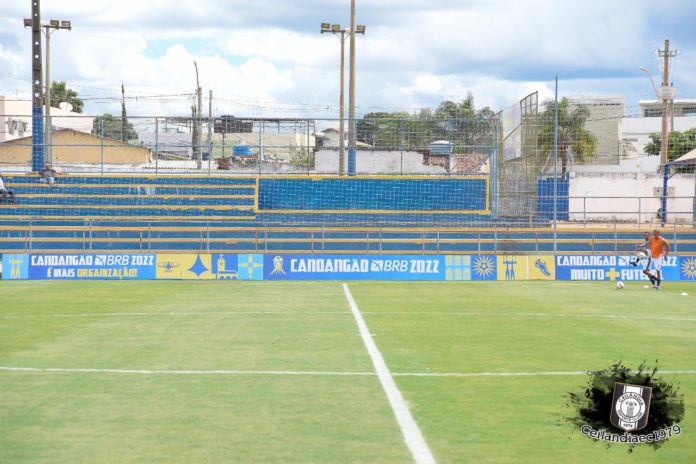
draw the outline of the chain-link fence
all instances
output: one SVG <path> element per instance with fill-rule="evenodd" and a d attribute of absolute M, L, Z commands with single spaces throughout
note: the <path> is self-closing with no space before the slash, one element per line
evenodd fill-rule
<path fill-rule="evenodd" d="M 488 178 L 488 189 L 480 192 L 496 219 L 513 221 L 533 217 L 561 220 L 632 221 L 634 216 L 648 220 L 664 211 L 676 214 L 670 218 L 682 222 L 694 222 L 694 166 L 673 168 L 665 178 L 657 156 L 644 155 L 645 147 L 627 151 L 627 140 L 620 140 L 616 116 L 605 112 L 593 118 L 591 110 L 571 101 L 559 105 L 559 114 L 539 108 L 534 93 L 498 115 L 483 113 L 464 118 L 441 118 L 428 113 L 400 117 L 372 113 L 356 120 L 356 151 L 348 150 L 349 138 L 337 119 L 242 118 L 222 115 L 210 117 L 130 117 L 52 116 L 50 133 L 41 147 L 45 159 L 62 175 L 76 175 L 81 173 L 170 175 L 279 175 L 334 176 L 346 173 L 362 176 L 478 176 Z M 3 173 L 31 172 L 32 156 L 31 115 L 5 115 L 0 146 L 0 165 Z M 349 173 L 349 163 L 354 162 L 355 170 Z"/>

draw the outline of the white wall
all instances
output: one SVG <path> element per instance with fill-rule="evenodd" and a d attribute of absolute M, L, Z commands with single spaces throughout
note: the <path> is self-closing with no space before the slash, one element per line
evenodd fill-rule
<path fill-rule="evenodd" d="M 358 174 L 364 173 L 375 174 L 433 174 L 448 175 L 445 168 L 437 166 L 427 166 L 423 164 L 423 154 L 409 151 L 385 151 L 357 150 L 356 155 L 356 169 Z M 338 173 L 338 164 L 339 154 L 337 149 L 322 149 L 317 151 L 315 158 L 315 169 L 317 173 Z M 347 168 L 347 152 L 346 148 L 346 170 Z"/>
<path fill-rule="evenodd" d="M 645 145 L 651 142 L 649 134 L 654 133 L 661 134 L 661 117 L 637 117 L 633 118 L 622 118 L 622 138 L 631 142 L 639 154 L 643 154 Z M 674 130 L 682 132 L 692 128 L 696 127 L 696 116 L 685 116 L 683 117 L 674 117 Z"/>
<path fill-rule="evenodd" d="M 25 100 L 19 100 L 14 97 L 10 97 L 0 96 L 0 143 L 11 140 L 23 137 L 28 137 L 32 135 L 32 110 L 31 101 Z M 92 130 L 94 118 L 89 116 L 52 107 L 51 112 L 52 125 L 54 128 L 71 129 L 89 134 Z M 15 120 L 26 124 L 26 128 L 23 133 L 16 131 L 9 133 L 7 122 L 9 120 Z"/>
<path fill-rule="evenodd" d="M 569 187 L 569 220 L 574 221 L 623 221 L 639 223 L 656 222 L 657 213 L 661 206 L 661 195 L 653 189 L 663 187 L 663 178 L 661 174 L 643 173 L 574 173 L 571 177 Z M 669 179 L 668 186 L 669 194 L 667 208 L 668 222 L 691 222 L 693 218 L 694 174 L 676 174 Z"/>

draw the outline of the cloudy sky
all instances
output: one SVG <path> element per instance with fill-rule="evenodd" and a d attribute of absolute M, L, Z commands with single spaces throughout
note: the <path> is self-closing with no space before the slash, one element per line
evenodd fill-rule
<path fill-rule="evenodd" d="M 696 98 L 696 0 L 357 0 L 357 23 L 367 25 L 366 36 L 357 36 L 357 114 L 375 111 L 413 111 L 425 107 L 435 108 L 442 100 L 461 101 L 471 90 L 478 108 L 488 106 L 497 111 L 536 90 L 542 100 L 553 96 L 554 76 L 558 75 L 560 95 L 624 95 L 627 115 L 637 114 L 637 100 L 655 98 L 651 83 L 639 66 L 650 68 L 659 87 L 662 66 L 655 53 L 667 38 L 679 53 L 673 63 L 672 79 L 679 98 Z M 337 118 L 340 42 L 334 35 L 318 33 L 321 21 L 350 25 L 350 0 L 197 0 L 193 2 L 166 0 L 43 0 L 42 19 L 71 19 L 74 29 L 52 33 L 52 80 L 64 81 L 85 100 L 85 113 L 119 112 L 120 83 L 125 85 L 130 115 L 189 115 L 196 79 L 194 60 L 198 66 L 200 83 L 206 97 L 212 89 L 215 115 Z M 5 1 L 0 12 L 0 95 L 29 99 L 31 75 L 30 29 L 23 29 L 23 18 L 31 16 L 31 0 Z"/>

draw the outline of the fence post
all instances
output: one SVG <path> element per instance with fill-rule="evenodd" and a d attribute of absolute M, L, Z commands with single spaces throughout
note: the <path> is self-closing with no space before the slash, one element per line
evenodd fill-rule
<path fill-rule="evenodd" d="M 100 118 L 100 150 L 101 164 L 100 162 L 101 170 L 101 175 L 105 174 L 104 173 L 104 122 L 103 118 Z"/>
<path fill-rule="evenodd" d="M 156 176 L 158 173 L 158 169 L 159 149 L 159 143 L 158 136 L 159 132 L 158 127 L 158 119 L 156 116 L 155 121 L 155 172 Z"/>
<path fill-rule="evenodd" d="M 93 224 L 92 220 L 88 220 L 89 226 L 89 250 L 92 251 L 93 249 Z"/>

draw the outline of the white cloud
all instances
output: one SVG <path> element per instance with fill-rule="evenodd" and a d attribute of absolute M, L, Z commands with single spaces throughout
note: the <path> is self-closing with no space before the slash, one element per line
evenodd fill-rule
<path fill-rule="evenodd" d="M 659 4 L 631 0 L 568 2 L 529 0 L 522 2 L 510 0 L 386 0 L 371 2 L 358 1 L 357 22 L 368 26 L 366 35 L 357 37 L 357 100 L 359 113 L 433 107 L 445 99 L 459 101 L 472 91 L 477 107 L 489 106 L 498 110 L 537 90 L 541 100 L 552 97 L 554 75 L 560 75 L 561 93 L 592 94 L 625 92 L 628 99 L 649 96 L 649 83 L 637 67 L 645 65 L 659 71 L 653 53 L 671 33 L 680 33 L 673 45 L 683 51 L 676 61 L 675 85 L 681 98 L 696 97 L 695 36 L 689 20 L 696 7 L 687 0 L 665 0 Z M 57 31 L 52 42 L 53 79 L 65 81 L 87 97 L 87 112 L 117 107 L 121 81 L 126 84 L 127 94 L 143 96 L 129 111 L 153 114 L 160 112 L 188 114 L 195 85 L 194 59 L 198 64 L 201 84 L 205 93 L 212 88 L 216 110 L 236 113 L 337 116 L 339 42 L 336 37 L 318 32 L 320 21 L 348 23 L 348 2 L 344 0 L 300 0 L 293 2 L 274 0 L 199 0 L 190 7 L 163 0 L 124 0 L 120 2 L 65 0 L 45 3 L 42 17 L 73 20 L 73 31 Z M 10 2 L 0 15 L 0 94 L 30 93 L 29 31 L 22 28 L 22 18 L 29 15 L 29 5 Z M 184 94 L 180 99 L 155 100 L 145 96 Z M 105 103 L 95 97 L 113 98 Z"/>

